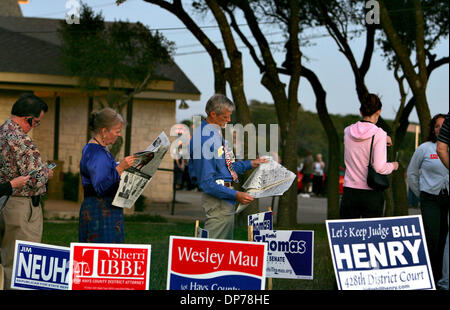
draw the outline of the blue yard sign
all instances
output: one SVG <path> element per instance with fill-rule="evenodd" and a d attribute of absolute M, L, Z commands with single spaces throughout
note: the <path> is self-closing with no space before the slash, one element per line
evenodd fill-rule
<path fill-rule="evenodd" d="M 326 221 L 329 242 L 338 288 L 344 290 L 376 289 L 387 290 L 435 289 L 427 248 L 421 216 L 407 216 L 383 218 L 339 220 L 332 220 Z"/>
<path fill-rule="evenodd" d="M 198 227 L 197 234 L 198 238 L 209 238 L 209 232 L 207 230 L 200 227 Z"/>
<path fill-rule="evenodd" d="M 312 280 L 313 276 L 314 244 L 314 231 L 272 230 L 260 230 L 258 235 L 255 236 L 255 241 L 260 242 L 264 242 L 268 245 L 266 277 L 271 278 L 307 279 Z"/>
<path fill-rule="evenodd" d="M 248 226 L 252 226 L 253 228 L 253 241 L 257 241 L 256 240 L 255 236 L 259 236 L 259 231 L 262 230 L 272 230 L 273 228 L 273 215 L 272 211 L 266 211 L 268 212 L 263 212 L 255 214 L 252 214 L 248 216 Z"/>
<path fill-rule="evenodd" d="M 12 275 L 11 288 L 17 289 L 34 290 L 68 290 L 68 277 L 70 254 L 70 248 L 42 244 L 17 240 L 16 242 L 13 268 Z"/>

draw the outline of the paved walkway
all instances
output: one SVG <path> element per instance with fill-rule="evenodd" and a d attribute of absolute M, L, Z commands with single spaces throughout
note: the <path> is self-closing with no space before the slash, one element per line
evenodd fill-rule
<path fill-rule="evenodd" d="M 169 220 L 178 221 L 186 221 L 205 220 L 204 212 L 201 207 L 201 192 L 185 191 L 180 190 L 176 192 L 176 201 L 174 205 L 171 203 L 152 203 L 146 208 L 145 213 L 161 216 Z M 299 224 L 314 223 L 324 223 L 327 217 L 327 198 L 305 197 L 299 194 L 298 199 L 297 221 Z M 44 210 L 45 218 L 78 219 L 79 214 L 80 203 L 61 200 L 46 200 Z M 262 198 L 259 203 L 260 211 L 266 211 L 273 203 L 273 210 L 276 215 L 277 210 L 278 198 Z M 420 214 L 419 209 L 410 209 L 410 214 Z"/>

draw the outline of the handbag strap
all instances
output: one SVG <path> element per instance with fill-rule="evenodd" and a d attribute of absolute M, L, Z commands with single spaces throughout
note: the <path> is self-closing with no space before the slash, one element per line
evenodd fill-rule
<path fill-rule="evenodd" d="M 373 134 L 371 141 L 370 151 L 369 160 L 369 166 L 371 166 L 372 156 L 372 152 L 374 137 L 374 136 Z"/>

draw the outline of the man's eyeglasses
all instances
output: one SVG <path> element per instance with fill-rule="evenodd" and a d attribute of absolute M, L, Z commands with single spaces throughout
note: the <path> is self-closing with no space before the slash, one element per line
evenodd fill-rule
<path fill-rule="evenodd" d="M 30 126 L 30 127 L 35 128 L 39 126 L 40 124 L 40 120 L 37 120 L 33 117 L 29 118 L 28 117 L 27 121 Z"/>

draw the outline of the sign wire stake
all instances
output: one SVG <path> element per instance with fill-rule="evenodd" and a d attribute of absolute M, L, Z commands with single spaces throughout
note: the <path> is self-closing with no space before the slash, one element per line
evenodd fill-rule
<path fill-rule="evenodd" d="M 195 224 L 195 228 L 194 237 L 197 238 L 198 236 L 199 221 L 200 220 L 196 220 Z"/>

